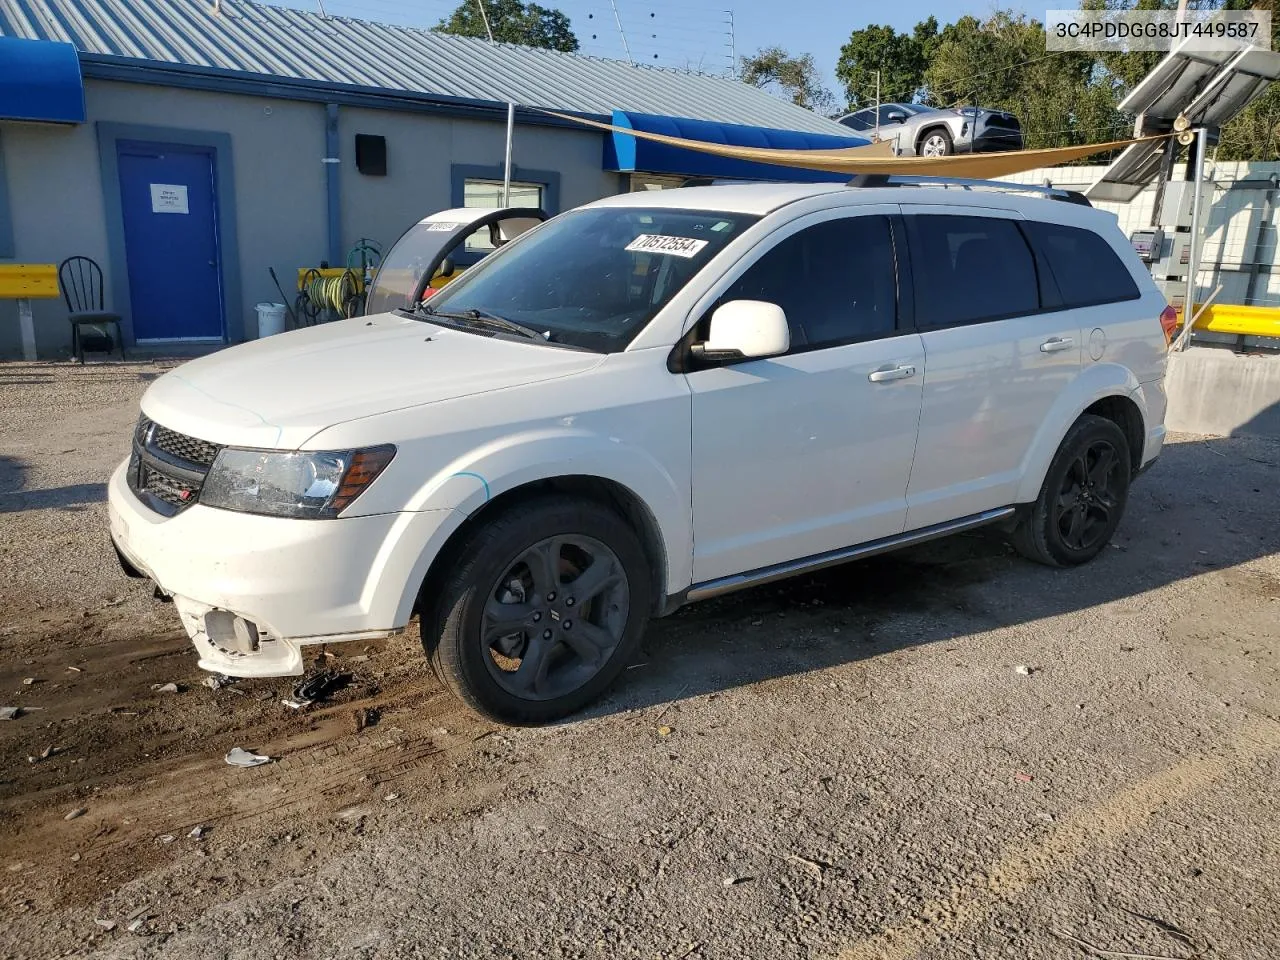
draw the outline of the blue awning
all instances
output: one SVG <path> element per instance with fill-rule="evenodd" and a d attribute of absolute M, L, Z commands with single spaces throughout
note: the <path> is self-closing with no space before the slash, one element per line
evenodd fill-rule
<path fill-rule="evenodd" d="M 639 172 L 703 177 L 810 182 L 845 182 L 849 175 L 785 167 L 706 154 L 614 132 L 605 141 L 604 169 L 621 172 Z M 611 123 L 615 126 L 676 137 L 730 145 L 787 149 L 840 149 L 867 145 L 870 141 L 862 137 L 821 134 L 635 113 L 614 110 Z"/>
<path fill-rule="evenodd" d="M 38 121 L 60 123 L 83 123 L 86 118 L 83 83 L 77 49 L 69 43 L 0 36 L 0 120 Z"/>

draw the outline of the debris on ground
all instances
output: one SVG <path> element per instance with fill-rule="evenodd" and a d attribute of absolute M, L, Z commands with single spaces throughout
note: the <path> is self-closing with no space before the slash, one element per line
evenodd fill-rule
<path fill-rule="evenodd" d="M 0 720 L 13 720 L 18 718 L 22 712 L 22 708 L 18 707 L 0 707 Z"/>
<path fill-rule="evenodd" d="M 127 930 L 131 933 L 138 933 L 146 923 L 146 918 L 140 918 L 128 923 Z"/>
<path fill-rule="evenodd" d="M 400 795 L 394 792 L 388 794 L 383 798 L 384 802 L 392 802 L 398 799 Z"/>
<path fill-rule="evenodd" d="M 206 827 L 202 825 L 198 825 L 189 832 L 187 836 L 191 839 L 196 840 L 202 839 L 206 830 Z"/>
<path fill-rule="evenodd" d="M 72 810 L 64 816 L 64 820 L 68 821 L 76 819 L 87 813 L 87 808 L 80 807 Z"/>
<path fill-rule="evenodd" d="M 37 682 L 37 678 L 33 677 L 28 677 L 23 679 L 22 684 L 28 686 L 33 685 Z"/>
<path fill-rule="evenodd" d="M 672 732 L 672 727 L 664 725 L 657 728 L 657 732 L 660 737 L 668 737 Z"/>
<path fill-rule="evenodd" d="M 1037 671 L 1037 668 L 1024 664 L 1019 664 L 1014 667 L 1015 673 L 1022 676 L 1030 676 Z"/>
<path fill-rule="evenodd" d="M 160 835 L 157 839 L 164 844 L 169 844 L 174 842 L 176 838 L 174 835 L 169 834 Z"/>
<path fill-rule="evenodd" d="M 754 880 L 754 877 L 748 876 L 743 876 L 737 877 L 732 876 L 728 877 L 725 877 L 722 882 L 723 886 L 727 888 Z"/>
<path fill-rule="evenodd" d="M 1022 772 L 1017 772 L 1014 776 L 1015 780 L 1025 783 L 1033 782 L 1034 778 L 1032 775 Z"/>
<path fill-rule="evenodd" d="M 170 693 L 178 693 L 181 689 L 178 684 L 171 682 L 161 684 L 159 683 L 150 685 L 153 692 Z"/>
<path fill-rule="evenodd" d="M 99 927 L 105 931 L 109 932 L 115 930 L 117 926 L 116 921 L 108 919 L 98 918 L 93 922 Z"/>
<path fill-rule="evenodd" d="M 72 672 L 79 673 L 83 672 L 82 668 L 75 666 L 69 666 L 65 669 Z"/>
<path fill-rule="evenodd" d="M 348 684 L 352 678 L 350 674 L 336 672 L 329 669 L 320 669 L 301 681 L 293 688 L 293 697 L 282 701 L 283 704 L 293 709 L 300 709 L 325 698 Z"/>
<path fill-rule="evenodd" d="M 228 685 L 233 682 L 233 678 L 228 676 L 219 674 L 220 675 L 212 675 L 207 677 L 202 680 L 202 685 L 214 691 L 216 691 Z"/>
<path fill-rule="evenodd" d="M 225 758 L 227 764 L 239 767 L 252 767 L 271 762 L 271 757 L 248 752 L 237 746 L 232 748 Z"/>

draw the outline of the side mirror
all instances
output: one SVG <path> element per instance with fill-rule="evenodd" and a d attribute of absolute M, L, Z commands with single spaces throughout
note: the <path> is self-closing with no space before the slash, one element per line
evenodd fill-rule
<path fill-rule="evenodd" d="M 886 116 L 887 121 L 891 123 L 904 123 L 907 119 L 906 114 L 900 111 L 889 111 Z"/>
<path fill-rule="evenodd" d="M 437 272 L 436 276 L 443 278 L 451 277 L 455 271 L 455 264 L 451 257 L 446 257 L 442 262 Z"/>
<path fill-rule="evenodd" d="M 785 353 L 790 347 L 789 329 L 784 310 L 776 304 L 751 300 L 735 300 L 722 305 L 712 314 L 709 337 L 704 343 L 692 345 L 691 352 L 698 359 L 708 361 L 727 361 L 770 357 Z"/>

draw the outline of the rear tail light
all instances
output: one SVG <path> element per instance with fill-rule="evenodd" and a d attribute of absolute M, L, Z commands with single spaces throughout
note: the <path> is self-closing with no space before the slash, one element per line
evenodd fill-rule
<path fill-rule="evenodd" d="M 1174 334 L 1178 326 L 1178 316 L 1177 312 L 1173 306 L 1167 305 L 1162 312 L 1160 316 L 1160 323 L 1163 330 L 1167 347 L 1172 344 Z"/>

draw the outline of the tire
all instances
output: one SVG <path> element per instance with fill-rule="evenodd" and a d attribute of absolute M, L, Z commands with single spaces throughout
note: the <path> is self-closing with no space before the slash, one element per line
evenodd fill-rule
<path fill-rule="evenodd" d="M 917 156 L 948 156 L 952 154 L 954 149 L 951 135 L 945 127 L 937 127 L 928 130 L 922 135 L 918 145 Z"/>
<path fill-rule="evenodd" d="M 445 687 L 475 711 L 500 723 L 520 725 L 544 724 L 571 714 L 600 697 L 633 658 L 652 610 L 651 568 L 636 534 L 618 514 L 598 503 L 556 495 L 519 503 L 477 529 L 455 555 L 435 597 L 423 606 L 422 636 L 425 653 Z M 580 602 L 577 592 L 594 590 Z"/>
<path fill-rule="evenodd" d="M 1131 479 L 1131 455 L 1125 434 L 1113 421 L 1094 415 L 1083 415 L 1070 427 L 1049 467 L 1039 495 L 1010 536 L 1014 547 L 1026 558 L 1050 566 L 1075 566 L 1092 560 L 1109 542 L 1123 515 Z"/>

